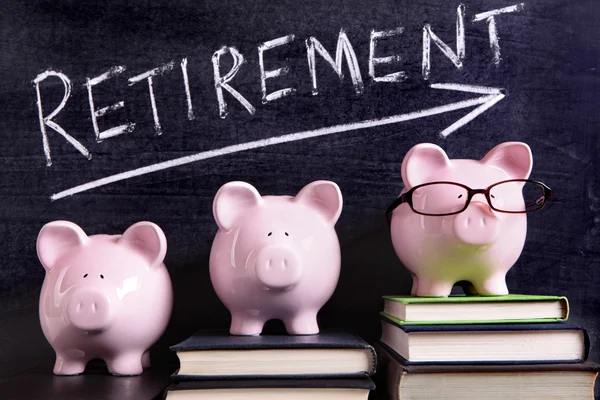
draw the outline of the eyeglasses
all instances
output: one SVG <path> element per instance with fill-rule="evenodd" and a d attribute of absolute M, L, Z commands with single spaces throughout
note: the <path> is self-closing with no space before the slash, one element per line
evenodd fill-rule
<path fill-rule="evenodd" d="M 472 189 L 462 184 L 454 182 L 434 182 L 417 185 L 397 198 L 388 208 L 386 214 L 390 222 L 392 213 L 401 203 L 407 203 L 415 213 L 428 216 L 446 216 L 460 213 L 467 209 L 474 195 L 483 194 L 492 210 L 505 213 L 526 213 L 541 210 L 552 197 L 552 190 L 542 182 L 524 179 L 512 179 L 498 182 L 484 189 Z"/>

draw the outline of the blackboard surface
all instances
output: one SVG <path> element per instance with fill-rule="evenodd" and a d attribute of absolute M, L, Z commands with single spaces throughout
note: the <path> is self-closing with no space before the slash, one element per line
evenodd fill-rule
<path fill-rule="evenodd" d="M 337 291 L 319 315 L 322 326 L 351 328 L 370 342 L 378 339 L 381 295 L 409 293 L 410 276 L 393 253 L 384 211 L 401 190 L 400 164 L 407 151 L 418 142 L 438 143 L 453 158 L 482 158 L 491 147 L 505 141 L 525 141 L 535 154 L 532 177 L 551 186 L 555 197 L 546 209 L 529 217 L 527 239 L 522 256 L 506 277 L 510 291 L 517 293 L 566 295 L 571 303 L 571 320 L 588 328 L 592 342 L 591 360 L 600 362 L 600 138 L 598 134 L 600 80 L 598 76 L 600 3 L 589 1 L 528 1 L 520 3 L 505 0 L 447 1 L 218 1 L 3 1 L 0 7 L 0 229 L 4 242 L 0 250 L 0 376 L 8 376 L 54 357 L 43 337 L 37 317 L 37 303 L 44 272 L 34 252 L 38 230 L 49 221 L 65 218 L 78 224 L 88 233 L 120 233 L 136 221 L 149 220 L 161 225 L 170 245 L 166 261 L 176 290 L 173 320 L 154 352 L 172 363 L 167 347 L 201 328 L 226 328 L 230 317 L 213 292 L 208 276 L 208 256 L 216 228 L 211 212 L 212 198 L 221 185 L 234 179 L 250 182 L 263 194 L 294 194 L 312 180 L 329 179 L 340 184 L 345 206 L 337 227 L 343 254 L 342 274 Z M 336 46 L 340 47 L 340 64 L 336 64 Z"/>

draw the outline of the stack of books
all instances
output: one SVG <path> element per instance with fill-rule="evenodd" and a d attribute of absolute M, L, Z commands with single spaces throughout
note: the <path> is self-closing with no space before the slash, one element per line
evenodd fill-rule
<path fill-rule="evenodd" d="M 366 400 L 374 385 L 370 377 L 376 370 L 377 357 L 373 347 L 352 333 L 344 331 L 323 332 L 317 335 L 298 336 L 284 335 L 233 336 L 221 331 L 200 331 L 172 348 L 180 360 L 180 368 L 172 377 L 172 383 L 167 389 L 166 400 L 214 399 L 307 400 L 337 399 Z"/>
<path fill-rule="evenodd" d="M 593 399 L 594 383 L 600 367 L 586 360 L 589 349 L 589 336 L 584 328 L 567 323 L 569 308 L 566 297 L 522 295 L 492 296 L 475 296 L 453 295 L 446 298 L 406 297 L 384 297 L 384 310 L 381 314 L 382 334 L 380 342 L 376 345 L 379 358 L 381 380 L 378 384 L 385 386 L 385 398 L 392 399 L 564 399 Z"/>

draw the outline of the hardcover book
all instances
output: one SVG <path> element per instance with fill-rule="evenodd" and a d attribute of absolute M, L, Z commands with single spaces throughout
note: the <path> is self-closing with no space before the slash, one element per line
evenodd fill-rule
<path fill-rule="evenodd" d="M 515 294 L 511 294 L 504 296 L 479 296 L 453 295 L 446 297 L 384 296 L 384 308 L 383 315 L 401 324 L 463 324 L 537 322 L 554 322 L 567 320 L 569 312 L 569 306 L 567 298 L 562 296 L 527 295 Z"/>
<path fill-rule="evenodd" d="M 446 398 L 453 398 L 465 400 L 476 400 L 485 399 L 494 400 L 517 399 L 563 399 L 574 400 L 593 399 L 594 383 L 600 369 L 600 365 L 590 362 L 579 363 L 525 364 L 503 364 L 419 365 L 404 365 L 402 359 L 376 345 L 379 363 L 378 380 L 378 393 L 388 394 L 385 398 L 392 400 L 406 399 L 423 400 Z"/>
<path fill-rule="evenodd" d="M 332 399 L 367 400 L 369 392 L 376 387 L 369 377 L 365 377 L 358 379 L 313 379 L 307 380 L 285 379 L 231 380 L 183 381 L 172 384 L 166 390 L 166 400 L 201 400 L 205 399 L 234 400 L 278 400 L 282 399 L 291 400 L 328 400 Z"/>
<path fill-rule="evenodd" d="M 173 378 L 177 380 L 222 379 L 255 379 L 268 377 L 305 378 L 340 377 L 364 377 L 373 374 L 376 368 L 376 354 L 371 346 L 355 334 L 345 331 L 328 331 L 315 335 L 279 335 L 233 336 L 223 331 L 200 331 L 170 349 L 178 355 L 180 362 L 180 368 Z"/>
<path fill-rule="evenodd" d="M 586 330 L 579 326 L 563 323 L 461 325 L 403 325 L 382 317 L 382 332 L 381 343 L 404 359 L 404 363 L 408 365 L 416 363 L 519 363 L 580 362 L 586 359 L 589 348 L 589 340 Z"/>

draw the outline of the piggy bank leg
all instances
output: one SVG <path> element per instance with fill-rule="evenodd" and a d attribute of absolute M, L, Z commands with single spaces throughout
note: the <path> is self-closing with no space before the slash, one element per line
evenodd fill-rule
<path fill-rule="evenodd" d="M 413 282 L 412 286 L 411 293 L 412 296 L 416 296 L 418 292 L 418 287 L 419 287 L 417 275 L 411 272 L 411 274 Z"/>
<path fill-rule="evenodd" d="M 437 281 L 429 279 L 422 276 L 418 278 L 418 283 L 417 296 L 428 297 L 446 297 L 451 293 L 454 282 L 447 282 Z"/>
<path fill-rule="evenodd" d="M 507 295 L 509 292 L 506 284 L 505 277 L 505 273 L 493 275 L 484 280 L 480 282 L 473 282 L 475 289 L 479 295 Z"/>
<path fill-rule="evenodd" d="M 317 322 L 317 312 L 305 312 L 303 313 L 299 313 L 283 320 L 285 326 L 288 333 L 294 335 L 310 335 L 319 333 L 319 328 Z"/>
<path fill-rule="evenodd" d="M 88 360 L 79 358 L 80 359 L 73 358 L 61 353 L 57 353 L 55 365 L 53 371 L 54 375 L 74 375 L 83 373 L 85 369 Z"/>
<path fill-rule="evenodd" d="M 142 356 L 141 362 L 143 368 L 149 368 L 151 365 L 151 363 L 149 351 L 148 349 Z"/>
<path fill-rule="evenodd" d="M 138 352 L 130 352 L 118 354 L 115 357 L 105 360 L 109 371 L 112 375 L 138 375 L 143 372 L 142 361 L 142 351 Z"/>
<path fill-rule="evenodd" d="M 260 335 L 263 329 L 264 325 L 266 321 L 262 319 L 257 318 L 253 316 L 241 313 L 232 313 L 232 322 L 230 328 L 230 334 L 234 335 L 238 335 L 251 336 Z"/>

